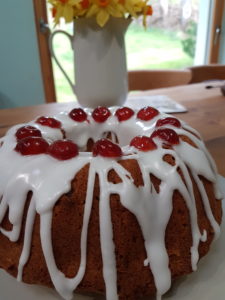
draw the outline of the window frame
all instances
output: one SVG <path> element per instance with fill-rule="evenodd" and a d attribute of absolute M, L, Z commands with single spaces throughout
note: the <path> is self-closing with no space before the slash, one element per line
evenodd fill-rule
<path fill-rule="evenodd" d="M 217 27 L 222 28 L 223 17 L 223 13 L 225 6 L 225 0 L 200 0 L 199 15 L 198 29 L 197 34 L 196 51 L 194 65 L 201 65 L 206 64 L 219 63 L 219 52 L 220 48 L 221 34 L 219 34 L 218 38 L 215 44 L 216 30 Z"/>
<path fill-rule="evenodd" d="M 36 26 L 37 37 L 39 48 L 40 62 L 42 74 L 43 83 L 45 95 L 45 100 L 47 103 L 56 102 L 56 95 L 55 86 L 51 56 L 49 49 L 48 40 L 50 33 L 50 31 L 47 26 L 48 24 L 47 9 L 46 0 L 33 0 L 34 13 Z M 41 23 L 47 25 L 43 31 L 41 27 Z"/>
<path fill-rule="evenodd" d="M 219 56 L 221 41 L 221 33 L 222 29 L 223 17 L 225 5 L 225 0 L 215 0 L 213 3 L 212 19 L 212 23 L 210 32 L 210 36 L 209 55 L 209 60 L 208 58 L 209 63 L 218 63 L 219 61 Z M 218 38 L 216 40 L 216 31 L 218 27 L 220 31 L 218 34 Z"/>

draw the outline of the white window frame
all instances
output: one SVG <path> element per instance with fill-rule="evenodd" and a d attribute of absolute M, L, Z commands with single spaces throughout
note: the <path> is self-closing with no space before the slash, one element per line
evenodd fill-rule
<path fill-rule="evenodd" d="M 196 50 L 195 54 L 194 65 L 198 65 L 207 64 L 209 60 L 210 49 L 211 31 L 213 12 L 214 1 L 212 0 L 200 0 L 199 11 L 199 19 L 197 32 L 196 45 Z"/>

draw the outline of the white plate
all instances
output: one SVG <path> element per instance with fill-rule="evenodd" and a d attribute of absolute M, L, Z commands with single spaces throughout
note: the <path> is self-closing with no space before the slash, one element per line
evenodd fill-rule
<path fill-rule="evenodd" d="M 176 300 L 225 300 L 225 218 L 224 216 L 221 228 L 221 236 L 214 244 L 208 255 L 199 262 L 198 269 L 196 272 L 184 277 L 176 282 L 173 288 L 163 299 Z M 1 269 L 0 274 L 0 300 L 61 300 L 60 296 L 55 291 L 51 289 L 33 285 L 28 285 L 18 282 Z M 76 295 L 73 300 L 89 300 L 95 298 Z M 225 178 L 220 177 L 221 185 L 225 196 Z M 223 200 L 223 210 L 225 215 L 225 203 Z"/>
<path fill-rule="evenodd" d="M 140 109 L 146 106 L 152 106 L 156 108 L 161 112 L 166 113 L 174 113 L 187 112 L 187 110 L 184 106 L 165 95 L 156 95 L 152 96 L 148 95 L 141 95 L 135 96 L 134 92 L 132 94 L 128 96 L 128 98 L 124 104 L 124 106 L 128 106 L 133 108 L 136 109 Z"/>

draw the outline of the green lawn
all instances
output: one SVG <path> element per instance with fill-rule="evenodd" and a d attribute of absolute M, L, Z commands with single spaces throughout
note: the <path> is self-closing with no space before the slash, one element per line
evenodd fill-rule
<path fill-rule="evenodd" d="M 127 31 L 126 42 L 128 57 L 128 69 L 155 68 L 184 68 L 193 64 L 193 60 L 189 56 L 183 52 L 181 43 L 180 39 L 178 35 L 173 33 L 157 29 L 151 29 L 144 30 L 142 27 L 135 25 L 129 27 L 131 28 Z"/>
<path fill-rule="evenodd" d="M 193 64 L 193 59 L 183 52 L 181 43 L 179 33 L 170 32 L 152 28 L 146 30 L 141 26 L 135 24 L 131 24 L 127 32 L 126 39 L 127 59 L 128 69 L 165 68 L 184 68 Z M 68 40 L 61 35 L 55 38 L 55 45 L 56 53 L 70 77 L 73 78 L 73 63 L 72 51 Z M 57 89 L 57 97 L 59 102 L 66 102 L 75 100 L 75 98 L 68 83 L 59 69 L 54 62 L 54 72 Z"/>

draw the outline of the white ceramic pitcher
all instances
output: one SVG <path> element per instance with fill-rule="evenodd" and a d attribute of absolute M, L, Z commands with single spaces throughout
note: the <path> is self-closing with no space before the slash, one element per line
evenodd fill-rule
<path fill-rule="evenodd" d="M 111 18 L 103 28 L 99 27 L 94 19 L 89 19 L 81 18 L 74 21 L 74 35 L 72 36 L 66 32 L 61 30 L 54 31 L 51 35 L 49 41 L 51 53 L 59 67 L 67 79 L 81 106 L 86 107 L 108 106 L 121 105 L 125 102 L 128 91 L 126 57 L 124 36 L 130 22 L 130 20 L 119 18 Z M 59 33 L 63 33 L 70 39 L 72 48 L 74 52 L 75 85 L 73 84 L 57 58 L 53 46 L 53 37 Z"/>

